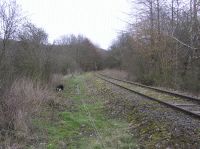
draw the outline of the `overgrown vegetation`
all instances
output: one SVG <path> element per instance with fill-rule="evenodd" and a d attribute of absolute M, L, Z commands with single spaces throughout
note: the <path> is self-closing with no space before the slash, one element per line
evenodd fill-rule
<path fill-rule="evenodd" d="M 48 36 L 44 29 L 40 28 L 28 21 L 28 18 L 24 17 L 21 9 L 15 0 L 2 0 L 0 3 L 0 112 L 0 138 L 1 136 L 0 145 L 4 144 L 5 148 L 20 142 L 19 136 L 22 136 L 21 141 L 31 134 L 33 128 L 32 121 L 33 118 L 39 116 L 43 112 L 42 110 L 45 106 L 49 108 L 53 111 L 57 106 L 57 100 L 59 98 L 54 91 L 56 85 L 63 83 L 63 75 L 77 72 L 97 70 L 102 68 L 101 56 L 99 53 L 100 49 L 96 46 L 87 38 L 81 35 L 76 36 L 74 35 L 64 36 L 57 40 L 52 44 L 48 44 Z"/>
<path fill-rule="evenodd" d="M 104 68 L 118 68 L 126 70 L 130 79 L 149 85 L 156 85 L 191 91 L 198 94 L 200 90 L 200 62 L 199 41 L 200 37 L 199 33 L 200 29 L 199 20 L 199 2 L 195 0 L 184 2 L 177 0 L 166 1 L 156 0 L 135 0 L 139 14 L 135 22 L 130 25 L 128 31 L 119 35 L 118 39 L 112 45 L 109 52 L 106 52 L 91 42 L 88 38 L 81 35 L 65 35 L 56 40 L 51 45 L 48 41 L 48 35 L 45 30 L 33 24 L 23 15 L 20 7 L 15 0 L 0 0 L 0 148 L 19 148 L 32 147 L 41 148 L 45 147 L 50 148 L 66 148 L 66 146 L 73 148 L 101 148 L 105 146 L 108 148 L 134 148 L 135 146 L 133 139 L 128 132 L 123 130 L 128 124 L 122 120 L 110 119 L 105 118 L 104 108 L 106 104 L 106 100 L 101 99 L 100 93 L 105 95 L 108 90 L 87 76 L 81 76 L 68 79 L 70 73 L 73 77 L 76 73 L 100 70 Z M 67 78 L 66 86 L 64 94 L 55 92 L 55 86 L 63 83 Z M 121 104 L 121 100 L 116 103 L 121 105 L 118 107 L 126 109 L 126 105 Z M 84 89 L 84 84 L 87 82 L 88 89 Z M 121 74 L 123 78 L 127 74 Z M 97 94 L 94 89 L 99 90 Z M 92 83 L 96 85 L 91 87 Z M 90 110 L 90 114 L 86 113 Z"/>
<path fill-rule="evenodd" d="M 199 18 L 199 2 L 196 0 L 181 1 L 177 0 L 134 0 L 131 5 L 135 8 L 133 12 L 134 20 L 130 24 L 127 31 L 121 33 L 117 39 L 110 48 L 110 55 L 107 62 L 109 67 L 117 67 L 128 71 L 130 79 L 149 85 L 156 85 L 193 92 L 198 94 L 200 91 L 200 68 L 199 31 L 200 27 Z"/>
<path fill-rule="evenodd" d="M 1 102 L 0 107 L 1 111 L 0 116 L 0 126 L 1 130 L 0 135 L 0 147 L 4 148 L 8 148 L 17 145 L 19 148 L 23 148 L 23 146 L 18 146 L 20 144 L 24 144 L 27 140 L 31 141 L 30 140 L 26 138 L 32 135 L 33 128 L 32 119 L 35 117 L 39 117 L 41 113 L 43 110 L 44 106 L 48 106 L 52 109 L 51 103 L 55 103 L 57 99 L 54 93 L 51 89 L 45 85 L 43 85 L 39 82 L 36 82 L 26 78 L 20 78 L 22 79 L 15 80 L 9 89 L 5 93 L 1 98 Z"/>
<path fill-rule="evenodd" d="M 49 111 L 44 112 L 42 118 L 35 119 L 35 127 L 39 129 L 37 131 L 41 132 L 45 130 L 46 138 L 42 144 L 44 148 L 45 147 L 50 149 L 53 148 L 69 148 L 74 149 L 78 148 L 82 149 L 89 148 L 87 149 L 102 148 L 114 149 L 117 148 L 134 148 L 136 145 L 133 136 L 130 135 L 128 131 L 128 123 L 122 119 L 120 120 L 108 117 L 105 112 L 105 107 L 104 103 L 106 99 L 101 98 L 101 95 L 97 92 L 98 84 L 91 74 L 86 74 L 88 75 L 83 75 L 67 78 L 65 82 L 67 88 L 65 90 L 64 95 L 64 99 L 61 99 L 60 102 L 65 108 L 56 108 L 54 112 L 54 120 L 52 121 L 47 118 L 45 119 L 43 117 L 49 117 L 48 116 Z"/>

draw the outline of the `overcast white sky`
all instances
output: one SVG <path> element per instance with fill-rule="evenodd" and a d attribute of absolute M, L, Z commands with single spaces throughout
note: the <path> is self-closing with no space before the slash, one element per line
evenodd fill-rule
<path fill-rule="evenodd" d="M 81 34 L 89 38 L 93 42 L 103 48 L 108 48 L 112 41 L 117 35 L 117 30 L 122 30 L 126 28 L 126 23 L 120 20 L 126 20 L 128 17 L 124 12 L 128 13 L 130 9 L 129 4 L 127 0 L 16 0 L 21 5 L 22 9 L 31 21 L 31 22 L 35 24 L 39 27 L 41 27 L 48 33 L 49 37 L 49 41 L 52 42 L 56 39 L 63 35 L 70 34 Z"/>

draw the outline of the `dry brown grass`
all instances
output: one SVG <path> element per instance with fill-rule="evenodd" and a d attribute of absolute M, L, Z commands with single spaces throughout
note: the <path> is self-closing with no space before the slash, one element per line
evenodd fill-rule
<path fill-rule="evenodd" d="M 56 99 L 55 93 L 50 90 L 47 86 L 40 84 L 42 83 L 31 81 L 33 80 L 22 78 L 24 79 L 19 79 L 15 81 L 14 82 L 11 87 L 6 93 L 3 98 L 0 109 L 0 126 L 1 130 L 3 130 L 0 135 L 3 139 L 0 140 L 0 143 L 8 140 L 9 138 L 16 137 L 16 134 L 20 134 L 26 137 L 30 132 L 31 126 L 32 128 L 31 119 L 36 116 L 39 115 L 42 110 L 42 105 L 46 105 L 50 103 Z M 12 144 L 10 140 L 8 144 Z"/>
<path fill-rule="evenodd" d="M 59 84 L 63 84 L 64 80 L 64 76 L 61 74 L 53 74 L 50 79 L 50 84 L 54 87 Z"/>

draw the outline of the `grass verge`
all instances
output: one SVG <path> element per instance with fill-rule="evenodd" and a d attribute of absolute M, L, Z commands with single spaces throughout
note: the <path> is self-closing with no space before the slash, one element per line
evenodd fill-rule
<path fill-rule="evenodd" d="M 44 146 L 49 149 L 63 148 L 78 149 L 101 149 L 99 148 L 114 149 L 118 148 L 129 149 L 136 148 L 136 144 L 133 137 L 129 132 L 128 127 L 128 123 L 125 121 L 107 117 L 105 112 L 105 99 L 102 99 L 97 90 L 97 86 L 95 84 L 96 81 L 92 75 L 93 74 L 85 74 L 83 75 L 77 76 L 66 79 L 65 84 L 65 91 L 60 95 L 65 100 L 61 101 L 63 108 L 55 108 L 54 114 L 53 118 L 48 117 L 48 109 L 43 115 L 47 118 L 36 119 L 34 122 L 39 131 L 43 132 L 47 135 L 46 140 L 44 138 L 44 143 L 40 143 L 39 146 Z"/>

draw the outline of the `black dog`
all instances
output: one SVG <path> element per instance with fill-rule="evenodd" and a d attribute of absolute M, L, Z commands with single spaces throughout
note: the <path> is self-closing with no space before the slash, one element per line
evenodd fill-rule
<path fill-rule="evenodd" d="M 64 86 L 61 84 L 57 86 L 56 87 L 56 91 L 63 91 L 64 90 Z"/>

